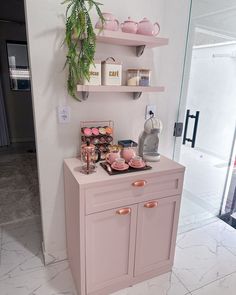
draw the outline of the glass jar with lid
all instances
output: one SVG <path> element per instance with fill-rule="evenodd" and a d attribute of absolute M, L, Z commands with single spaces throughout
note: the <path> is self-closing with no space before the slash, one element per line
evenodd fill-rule
<path fill-rule="evenodd" d="M 130 86 L 139 86 L 139 81 L 140 79 L 139 74 L 139 70 L 137 69 L 128 69 L 127 72 L 127 85 Z"/>
<path fill-rule="evenodd" d="M 150 86 L 151 82 L 150 84 L 151 80 L 151 71 L 148 69 L 140 69 L 139 72 L 139 86 Z"/>

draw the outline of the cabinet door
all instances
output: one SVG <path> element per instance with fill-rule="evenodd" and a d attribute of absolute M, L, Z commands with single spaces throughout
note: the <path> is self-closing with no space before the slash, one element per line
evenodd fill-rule
<path fill-rule="evenodd" d="M 173 261 L 176 237 L 180 202 L 180 196 L 175 196 L 157 200 L 153 200 L 148 202 L 140 203 L 138 209 L 137 235 L 136 242 L 135 272 L 135 276 L 151 271 L 154 271 L 161 267 L 172 265 Z"/>
<path fill-rule="evenodd" d="M 89 215 L 86 218 L 86 270 L 87 292 L 88 293 L 123 282 L 133 277 L 135 240 L 137 215 L 137 205 L 119 208 Z"/>

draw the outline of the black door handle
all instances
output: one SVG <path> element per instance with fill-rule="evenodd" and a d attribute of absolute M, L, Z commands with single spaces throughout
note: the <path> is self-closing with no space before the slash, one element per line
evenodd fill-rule
<path fill-rule="evenodd" d="M 183 144 L 186 144 L 186 140 L 187 142 L 191 142 L 191 147 L 194 148 L 195 146 L 197 131 L 199 119 L 200 114 L 199 110 L 198 112 L 197 110 L 195 115 L 190 115 L 190 110 L 187 110 L 185 123 L 184 134 L 183 140 Z M 189 119 L 195 119 L 195 121 L 193 131 L 192 139 L 188 138 L 187 139 L 187 134 Z"/>

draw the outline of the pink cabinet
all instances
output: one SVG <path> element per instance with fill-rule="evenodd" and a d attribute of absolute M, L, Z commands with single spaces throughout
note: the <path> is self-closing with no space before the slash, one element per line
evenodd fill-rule
<path fill-rule="evenodd" d="M 86 278 L 87 292 L 90 293 L 108 286 L 115 285 L 125 281 L 129 282 L 133 276 L 135 240 L 136 224 L 137 206 L 130 206 L 123 208 L 119 208 L 93 214 L 86 216 Z"/>
<path fill-rule="evenodd" d="M 66 159 L 64 165 L 66 217 L 67 248 L 69 263 L 79 295 L 107 295 L 119 290 L 151 278 L 163 273 L 170 271 L 173 263 L 178 220 L 184 173 L 184 167 L 162 156 L 159 163 L 152 163 L 152 170 L 110 177 L 100 166 L 97 172 L 91 175 L 84 175 L 79 172 L 80 163 L 78 159 Z"/>
<path fill-rule="evenodd" d="M 180 198 L 179 196 L 175 196 L 162 199 L 141 203 L 138 206 L 137 229 L 135 264 L 134 275 L 137 276 L 157 269 L 166 266 L 171 266 L 173 260 L 175 240 L 176 238 L 176 229 L 179 212 Z"/>

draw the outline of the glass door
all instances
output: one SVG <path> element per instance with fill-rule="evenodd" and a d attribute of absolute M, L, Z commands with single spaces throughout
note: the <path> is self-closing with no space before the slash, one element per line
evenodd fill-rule
<path fill-rule="evenodd" d="M 199 226 L 216 218 L 220 213 L 226 191 L 229 169 L 232 164 L 232 148 L 234 143 L 236 116 L 236 8 L 232 1 L 221 1 L 217 5 L 215 0 L 193 0 L 191 10 L 188 38 L 181 96 L 178 118 L 178 122 L 183 122 L 183 134 L 177 134 L 174 152 L 174 158 L 186 167 L 186 171 L 179 229 L 185 231 Z"/>

